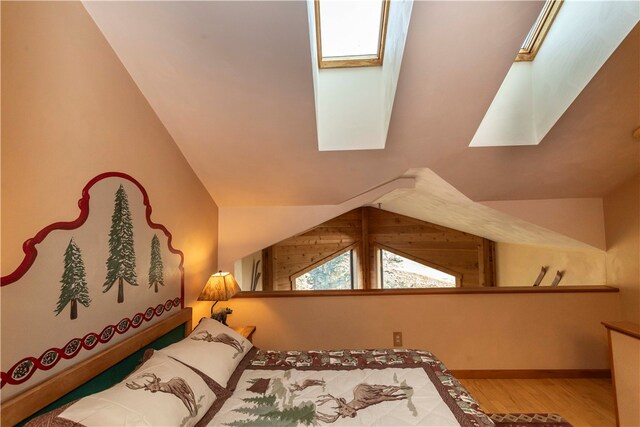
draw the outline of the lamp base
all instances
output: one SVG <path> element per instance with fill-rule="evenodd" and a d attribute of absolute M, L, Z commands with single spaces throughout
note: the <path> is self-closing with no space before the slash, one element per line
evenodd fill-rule
<path fill-rule="evenodd" d="M 217 301 L 215 301 L 211 307 L 210 314 L 211 318 L 213 318 L 214 314 L 214 309 L 215 305 L 219 302 Z"/>
<path fill-rule="evenodd" d="M 212 310 L 212 313 L 211 318 L 216 320 L 227 326 L 229 325 L 226 322 L 227 316 L 233 313 L 232 309 L 226 307 L 214 312 Z"/>

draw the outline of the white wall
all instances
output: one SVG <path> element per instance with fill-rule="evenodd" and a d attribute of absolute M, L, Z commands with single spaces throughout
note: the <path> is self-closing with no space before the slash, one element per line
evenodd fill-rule
<path fill-rule="evenodd" d="M 540 286 L 547 286 L 551 284 L 558 270 L 565 272 L 559 286 L 576 285 L 606 285 L 606 252 L 599 250 L 578 250 L 574 249 L 504 243 L 498 242 L 496 246 L 496 280 L 498 286 L 531 286 L 540 272 L 542 266 L 549 267 Z"/>
<path fill-rule="evenodd" d="M 256 263 L 260 262 L 257 267 L 257 272 L 261 274 L 259 275 L 256 290 L 262 290 L 262 251 L 257 251 L 241 259 L 235 261 L 235 269 L 234 274 L 237 281 L 243 291 L 251 291 L 251 286 L 253 274 L 253 268 Z"/>

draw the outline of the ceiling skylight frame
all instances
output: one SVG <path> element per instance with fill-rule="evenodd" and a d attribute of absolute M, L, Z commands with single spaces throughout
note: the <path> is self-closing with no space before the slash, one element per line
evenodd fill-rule
<path fill-rule="evenodd" d="M 545 38 L 564 0 L 546 0 L 546 1 L 541 12 L 527 36 L 519 52 L 516 57 L 515 62 L 528 61 L 533 61 Z"/>
<path fill-rule="evenodd" d="M 378 51 L 376 55 L 351 56 L 333 57 L 324 58 L 322 54 L 321 22 L 320 17 L 320 0 L 314 0 L 316 40 L 316 45 L 318 64 L 319 69 L 362 67 L 380 66 L 383 64 L 390 2 L 390 0 L 382 0 L 380 27 L 378 44 Z"/>

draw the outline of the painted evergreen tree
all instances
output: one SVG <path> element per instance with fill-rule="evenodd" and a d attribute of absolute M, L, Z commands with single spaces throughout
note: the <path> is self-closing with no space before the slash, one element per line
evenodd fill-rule
<path fill-rule="evenodd" d="M 91 304 L 87 286 L 85 268 L 80 249 L 72 238 L 67 247 L 64 256 L 64 270 L 61 281 L 61 290 L 57 306 L 55 310 L 56 316 L 60 314 L 69 303 L 70 305 L 70 319 L 77 319 L 77 304 L 79 303 L 87 307 Z"/>
<path fill-rule="evenodd" d="M 160 251 L 160 243 L 158 237 L 154 233 L 151 243 L 151 257 L 148 280 L 149 284 L 149 287 L 154 286 L 155 292 L 156 294 L 158 291 L 158 285 L 164 286 L 163 268 L 163 264 Z"/>
<path fill-rule="evenodd" d="M 241 399 L 246 403 L 252 405 L 234 409 L 234 412 L 250 416 L 252 418 L 239 419 L 225 425 L 234 427 L 247 426 L 265 426 L 270 425 L 285 426 L 314 425 L 315 417 L 315 405 L 311 402 L 303 402 L 298 405 L 280 409 L 278 404 L 276 394 L 266 395 Z"/>
<path fill-rule="evenodd" d="M 108 292 L 116 281 L 118 282 L 118 290 L 117 303 L 124 303 L 124 283 L 125 281 L 131 285 L 138 286 L 137 280 L 133 233 L 133 225 L 128 202 L 128 198 L 124 188 L 121 184 L 115 195 L 115 202 L 111 228 L 109 238 L 109 256 L 106 262 L 107 270 L 107 275 L 103 287 L 103 293 Z"/>

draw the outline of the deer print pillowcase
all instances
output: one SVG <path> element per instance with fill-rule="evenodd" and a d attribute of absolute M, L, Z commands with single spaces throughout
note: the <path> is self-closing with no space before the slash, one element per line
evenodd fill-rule
<path fill-rule="evenodd" d="M 203 379 L 190 368 L 156 351 L 151 358 L 122 382 L 104 391 L 81 399 L 64 410 L 58 417 L 66 419 L 87 427 L 94 426 L 170 426 L 191 427 L 202 418 L 216 399 L 214 392 L 209 388 Z"/>
<path fill-rule="evenodd" d="M 186 338 L 159 351 L 196 369 L 208 376 L 223 387 L 226 387 L 228 381 L 242 359 L 253 346 L 249 341 L 228 327 L 215 320 L 208 318 L 203 318 L 191 334 Z"/>

